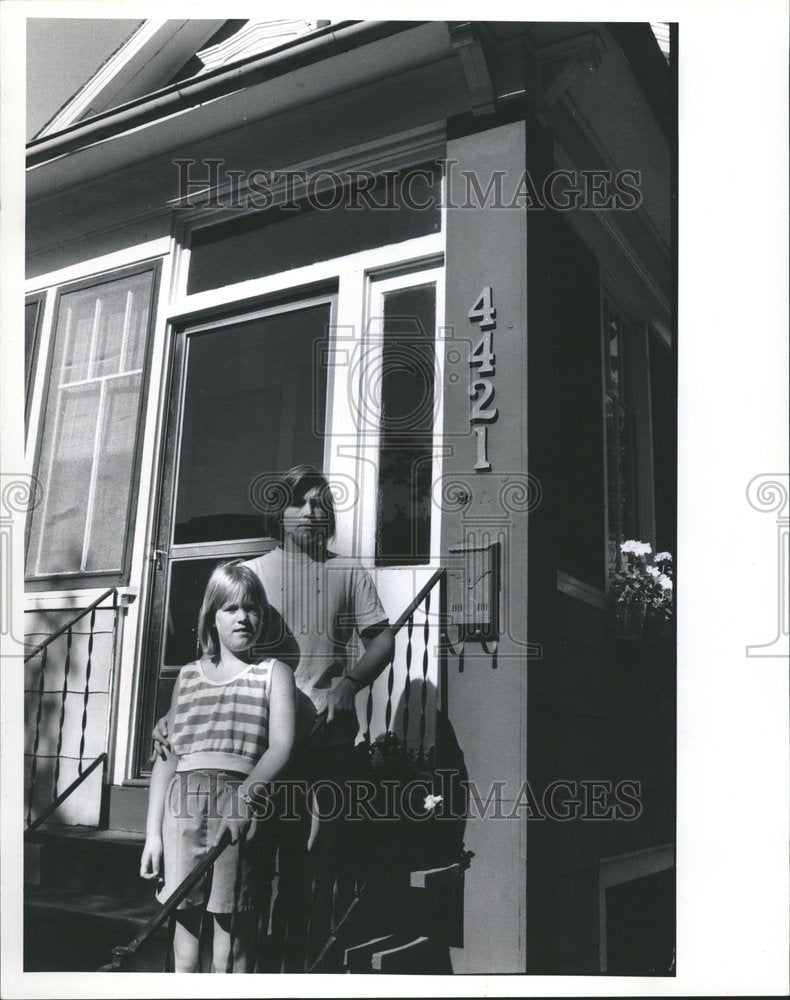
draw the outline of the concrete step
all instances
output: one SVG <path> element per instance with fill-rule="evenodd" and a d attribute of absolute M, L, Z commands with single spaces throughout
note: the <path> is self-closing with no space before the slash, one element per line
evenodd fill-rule
<path fill-rule="evenodd" d="M 25 838 L 25 882 L 34 886 L 78 890 L 89 893 L 123 893 L 130 896 L 151 894 L 151 886 L 139 877 L 139 868 L 144 839 L 142 834 L 113 830 L 101 830 L 91 827 L 68 826 L 48 824 Z"/>
<path fill-rule="evenodd" d="M 345 970 L 350 973 L 407 974 L 425 974 L 452 973 L 452 968 L 447 949 L 424 935 L 395 934 L 375 938 L 345 951 Z"/>
<path fill-rule="evenodd" d="M 27 886 L 25 893 L 24 920 L 24 968 L 26 972 L 42 972 L 95 971 L 111 961 L 113 947 L 128 943 L 160 908 L 150 891 L 147 897 L 117 893 L 88 893 L 78 890 L 55 887 L 42 888 Z M 162 971 L 164 967 L 167 928 L 163 926 L 138 952 L 129 967 L 129 971 Z"/>

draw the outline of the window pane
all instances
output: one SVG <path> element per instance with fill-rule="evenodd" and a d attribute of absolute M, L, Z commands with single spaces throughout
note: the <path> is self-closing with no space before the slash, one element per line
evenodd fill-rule
<path fill-rule="evenodd" d="M 608 396 L 606 402 L 607 432 L 608 519 L 609 569 L 614 571 L 621 562 L 619 543 L 625 540 L 638 538 L 638 494 L 635 421 L 632 412 Z"/>
<path fill-rule="evenodd" d="M 40 548 L 33 571 L 38 575 L 66 572 L 79 572 L 81 568 L 87 509 L 87 499 L 90 487 L 96 426 L 101 388 L 99 382 L 61 389 L 57 397 L 59 407 L 54 415 L 56 430 L 50 451 L 51 463 L 44 481 L 43 503 L 35 509 L 33 535 L 39 539 Z"/>
<path fill-rule="evenodd" d="M 605 306 L 606 326 L 605 346 L 607 362 L 606 374 L 607 378 L 607 386 L 611 389 L 616 391 L 620 390 L 622 363 L 622 337 L 621 320 L 618 313 L 607 303 Z"/>
<path fill-rule="evenodd" d="M 607 481 L 608 519 L 608 558 L 610 571 L 617 570 L 619 563 L 619 544 L 622 540 L 620 528 L 620 500 L 617 438 L 616 434 L 615 405 L 611 398 L 607 396 L 606 401 Z"/>
<path fill-rule="evenodd" d="M 96 467 L 92 517 L 85 569 L 89 571 L 122 569 L 127 503 L 131 482 L 141 379 L 140 374 L 107 381 L 106 385 L 102 424 Z"/>
<path fill-rule="evenodd" d="M 189 336 L 174 535 L 175 544 L 262 537 L 262 513 L 255 500 L 254 485 L 261 475 L 285 471 L 298 463 L 323 467 L 326 394 L 326 366 L 322 363 L 320 348 L 327 340 L 331 306 L 326 304 L 251 320 Z"/>
<path fill-rule="evenodd" d="M 63 356 L 63 369 L 60 378 L 61 385 L 83 380 L 89 377 L 89 366 L 98 301 L 96 292 L 92 290 L 65 295 L 61 301 L 58 335 L 61 333 L 60 324 L 64 323 L 65 350 Z"/>
<path fill-rule="evenodd" d="M 62 295 L 59 302 L 37 475 L 43 486 L 43 502 L 33 511 L 27 573 L 34 576 L 81 573 L 119 573 L 123 568 L 142 380 L 139 370 L 144 354 L 154 277 L 153 268 L 145 273 L 119 278 Z M 133 376 L 117 375 L 125 357 L 133 358 L 139 372 Z"/>
<path fill-rule="evenodd" d="M 423 564 L 430 560 L 430 531 L 433 427 L 434 421 L 435 285 L 430 284 L 384 294 L 384 309 L 381 396 L 382 416 L 379 473 L 378 522 L 376 559 L 378 564 Z"/>
<path fill-rule="evenodd" d="M 338 189 L 336 207 L 316 208 L 315 203 L 333 205 L 329 192 L 311 201 L 303 200 L 290 209 L 275 207 L 197 231 L 192 238 L 187 291 L 191 294 L 253 278 L 265 276 L 356 252 L 438 232 L 441 227 L 439 168 L 434 165 L 412 168 L 401 175 L 382 176 L 375 187 L 364 196 L 350 188 Z"/>
<path fill-rule="evenodd" d="M 620 487 L 621 531 L 625 538 L 636 538 L 638 531 L 637 505 L 638 501 L 636 467 L 636 442 L 634 417 L 624 406 L 618 406 L 618 416 Z"/>
<path fill-rule="evenodd" d="M 131 280 L 127 292 L 130 300 L 126 336 L 121 364 L 121 371 L 134 371 L 142 369 L 146 341 L 147 323 L 151 289 L 152 274 L 145 274 Z"/>

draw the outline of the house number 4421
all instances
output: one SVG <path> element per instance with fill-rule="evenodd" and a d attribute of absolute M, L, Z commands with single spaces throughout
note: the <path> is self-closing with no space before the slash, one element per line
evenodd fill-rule
<path fill-rule="evenodd" d="M 497 407 L 490 405 L 494 396 L 494 387 L 492 379 L 495 374 L 495 356 L 493 352 L 493 333 L 496 327 L 496 311 L 492 304 L 492 286 L 485 286 L 468 312 L 468 320 L 479 325 L 482 337 L 474 346 L 470 346 L 468 361 L 470 368 L 470 379 L 469 394 L 471 401 L 470 424 L 476 436 L 477 456 L 474 468 L 476 472 L 491 471 L 491 466 L 488 456 L 488 424 L 496 420 L 498 413 Z"/>

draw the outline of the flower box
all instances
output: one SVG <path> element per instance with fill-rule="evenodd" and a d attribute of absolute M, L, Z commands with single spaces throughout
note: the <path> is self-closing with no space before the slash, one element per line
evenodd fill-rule
<path fill-rule="evenodd" d="M 629 641 L 666 641 L 672 637 L 673 597 L 672 556 L 667 552 L 656 553 L 651 564 L 647 559 L 652 552 L 650 544 L 635 540 L 628 540 L 619 545 L 623 560 L 620 568 L 613 576 L 611 586 L 612 595 L 615 599 L 615 630 L 618 638 Z"/>

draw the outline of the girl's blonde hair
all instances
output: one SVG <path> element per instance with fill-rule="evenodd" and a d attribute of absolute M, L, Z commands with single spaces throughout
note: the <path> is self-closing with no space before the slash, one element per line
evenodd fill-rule
<path fill-rule="evenodd" d="M 207 584 L 198 619 L 198 638 L 203 654 L 215 662 L 220 656 L 219 642 L 215 624 L 216 612 L 227 603 L 237 600 L 254 604 L 261 608 L 262 620 L 261 633 L 265 628 L 269 607 L 264 588 L 259 577 L 239 559 L 216 565 Z"/>

